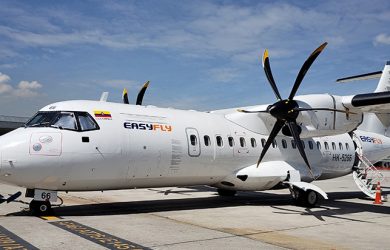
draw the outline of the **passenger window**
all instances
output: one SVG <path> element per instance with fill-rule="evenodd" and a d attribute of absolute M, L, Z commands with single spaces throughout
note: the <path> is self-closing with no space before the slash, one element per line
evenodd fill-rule
<path fill-rule="evenodd" d="M 198 145 L 197 144 L 197 137 L 194 135 L 190 135 L 190 141 L 192 146 Z"/>
<path fill-rule="evenodd" d="M 251 145 L 254 149 L 257 145 L 255 138 L 251 138 Z"/>
<path fill-rule="evenodd" d="M 342 150 L 343 150 L 343 146 L 341 142 L 339 144 L 339 149 Z"/>
<path fill-rule="evenodd" d="M 332 149 L 335 150 L 336 150 L 336 145 L 333 141 L 332 143 Z"/>
<path fill-rule="evenodd" d="M 287 148 L 287 144 L 286 140 L 282 139 L 282 146 L 283 148 Z"/>
<path fill-rule="evenodd" d="M 321 148 L 321 144 L 318 140 L 316 144 L 317 144 L 317 149 L 320 150 Z"/>
<path fill-rule="evenodd" d="M 246 143 L 245 138 L 241 137 L 240 138 L 240 146 L 242 147 L 246 147 Z"/>
<path fill-rule="evenodd" d="M 296 144 L 294 140 L 291 140 L 292 149 L 293 147 L 295 149 L 296 148 Z"/>
<path fill-rule="evenodd" d="M 78 120 L 80 125 L 80 130 L 83 131 L 87 131 L 94 130 L 98 129 L 98 126 L 91 116 L 87 113 L 77 113 Z"/>
<path fill-rule="evenodd" d="M 207 135 L 205 135 L 204 138 L 204 142 L 205 146 L 209 146 L 211 143 L 210 137 Z"/>
<path fill-rule="evenodd" d="M 272 145 L 273 148 L 277 147 L 277 143 L 276 140 L 273 140 Z"/>
<path fill-rule="evenodd" d="M 264 138 L 262 139 L 261 140 L 262 147 L 264 147 L 266 143 L 266 140 Z"/>
<path fill-rule="evenodd" d="M 329 146 L 327 142 L 324 142 L 325 148 L 327 150 L 329 150 Z"/>
<path fill-rule="evenodd" d="M 345 142 L 346 150 L 349 150 L 349 145 L 350 144 L 346 143 Z"/>
<path fill-rule="evenodd" d="M 223 145 L 223 141 L 221 136 L 216 136 L 216 138 L 217 146 L 222 147 Z"/>
<path fill-rule="evenodd" d="M 229 146 L 232 147 L 234 146 L 234 138 L 230 136 L 231 137 L 228 137 Z"/>
<path fill-rule="evenodd" d="M 313 148 L 313 142 L 312 141 L 308 141 L 309 148 L 312 150 Z"/>

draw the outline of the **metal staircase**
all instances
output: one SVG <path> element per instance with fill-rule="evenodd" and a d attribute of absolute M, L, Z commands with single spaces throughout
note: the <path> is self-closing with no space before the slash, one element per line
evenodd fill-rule
<path fill-rule="evenodd" d="M 371 198 L 375 199 L 376 190 L 375 190 L 378 182 L 383 181 L 384 177 L 382 173 L 363 155 L 359 154 L 356 155 L 360 158 L 360 162 L 353 172 L 353 177 L 355 182 L 361 191 Z"/>

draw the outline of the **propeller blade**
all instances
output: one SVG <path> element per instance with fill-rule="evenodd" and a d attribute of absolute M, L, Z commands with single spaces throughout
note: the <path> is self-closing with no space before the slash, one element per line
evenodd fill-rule
<path fill-rule="evenodd" d="M 312 64 L 318 56 L 323 50 L 327 44 L 327 42 L 326 42 L 321 45 L 315 50 L 314 50 L 302 66 L 298 74 L 295 82 L 288 98 L 290 100 L 292 100 L 294 97 L 305 75 L 311 66 Z"/>
<path fill-rule="evenodd" d="M 282 128 L 284 126 L 285 122 L 281 120 L 277 120 L 266 142 L 260 156 L 258 161 L 257 164 L 257 168 L 259 165 L 275 138 Z"/>
<path fill-rule="evenodd" d="M 266 110 L 252 111 L 240 109 L 237 109 L 238 112 L 247 113 L 270 113 Z"/>
<path fill-rule="evenodd" d="M 312 169 L 309 163 L 306 155 L 304 149 L 304 147 L 300 138 L 299 133 L 298 126 L 295 121 L 291 121 L 287 123 L 288 126 L 294 139 L 299 151 L 309 170 L 312 176 L 313 176 Z"/>
<path fill-rule="evenodd" d="M 336 109 L 326 108 L 298 108 L 294 110 L 301 111 L 320 111 L 318 110 L 330 111 L 339 112 L 349 114 L 356 114 L 355 112 L 351 112 L 349 111 Z"/>
<path fill-rule="evenodd" d="M 127 89 L 125 88 L 124 87 L 122 95 L 122 99 L 124 104 L 129 104 L 128 93 Z"/>
<path fill-rule="evenodd" d="M 137 105 L 142 105 L 143 98 L 146 90 L 147 89 L 150 82 L 151 81 L 147 81 L 143 86 L 139 92 L 137 97 L 136 104 Z"/>
<path fill-rule="evenodd" d="M 274 92 L 274 93 L 278 100 L 280 100 L 282 99 L 279 92 L 273 77 L 270 66 L 269 58 L 268 54 L 268 52 L 267 48 L 264 52 L 263 57 L 262 64 L 267 78 Z"/>

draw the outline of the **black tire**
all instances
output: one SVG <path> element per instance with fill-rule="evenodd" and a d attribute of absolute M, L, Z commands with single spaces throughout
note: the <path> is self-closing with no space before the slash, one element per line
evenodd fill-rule
<path fill-rule="evenodd" d="M 292 191 L 292 195 L 294 200 L 294 203 L 299 206 L 310 207 L 315 207 L 317 203 L 319 198 L 317 192 L 316 192 L 312 190 L 303 191 L 303 190 L 296 188 L 295 187 Z"/>
<path fill-rule="evenodd" d="M 237 191 L 233 190 L 221 189 L 217 189 L 218 195 L 221 196 L 228 196 L 230 197 L 235 196 Z"/>
<path fill-rule="evenodd" d="M 48 215 L 52 213 L 51 205 L 49 201 L 40 201 L 32 200 L 30 203 L 29 207 L 32 214 L 36 216 Z"/>
<path fill-rule="evenodd" d="M 316 205 L 318 201 L 318 196 L 317 192 L 316 192 L 312 190 L 307 190 L 305 193 L 305 205 L 309 207 L 313 207 L 316 206 Z"/>

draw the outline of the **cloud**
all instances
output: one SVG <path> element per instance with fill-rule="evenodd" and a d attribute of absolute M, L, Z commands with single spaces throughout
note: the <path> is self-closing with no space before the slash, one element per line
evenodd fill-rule
<path fill-rule="evenodd" d="M 390 45 L 390 35 L 384 34 L 386 33 L 382 33 L 378 35 L 377 35 L 374 40 L 374 44 L 381 44 Z"/>
<path fill-rule="evenodd" d="M 111 80 L 99 81 L 99 85 L 103 86 L 104 87 L 108 87 L 117 89 L 121 89 L 125 88 L 130 89 L 138 87 L 141 84 L 137 81 L 133 80 L 117 79 L 113 79 L 115 80 Z"/>
<path fill-rule="evenodd" d="M 318 4 L 317 8 L 307 8 L 289 3 L 265 3 L 250 5 L 240 5 L 233 2 L 226 4 L 217 4 L 210 2 L 204 2 L 193 4 L 174 4 L 177 13 L 185 13 L 185 18 L 182 16 L 175 18 L 171 16 L 166 3 L 153 4 L 153 8 L 149 8 L 148 3 L 140 6 L 119 1 L 95 6 L 97 13 L 104 13 L 103 17 L 95 15 L 93 10 L 87 15 L 82 12 L 62 6 L 64 8 L 52 8 L 47 6 L 37 9 L 37 13 L 32 13 L 22 6 L 6 6 L 4 10 L 0 10 L 0 14 L 12 13 L 22 19 L 10 19 L 11 24 L 4 24 L 0 26 L 0 35 L 18 43 L 22 47 L 59 47 L 83 44 L 97 45 L 112 49 L 128 50 L 141 48 L 167 50 L 173 50 L 185 56 L 190 55 L 194 57 L 226 57 L 236 61 L 253 63 L 257 59 L 255 51 L 261 51 L 267 47 L 272 47 L 271 54 L 276 57 L 279 53 L 281 58 L 290 57 L 296 54 L 293 49 L 327 39 L 340 46 L 351 46 L 356 37 L 366 37 L 373 29 L 377 20 L 388 20 L 389 16 L 388 12 L 375 9 L 363 2 L 355 6 L 364 5 L 364 11 L 354 8 L 350 3 L 340 4 L 336 1 Z M 381 34 L 376 42 L 388 44 L 388 36 Z M 353 32 L 349 31 L 352 26 L 362 27 Z M 342 18 L 338 12 L 342 12 Z"/>
<path fill-rule="evenodd" d="M 237 69 L 231 68 L 218 68 L 214 69 L 211 69 L 209 72 L 210 75 L 213 80 L 219 82 L 223 83 L 227 83 L 231 82 L 236 79 L 239 75 L 239 73 Z"/>
<path fill-rule="evenodd" d="M 8 82 L 11 78 L 7 75 L 0 72 L 0 83 L 4 83 Z"/>
<path fill-rule="evenodd" d="M 40 89 L 42 86 L 39 82 L 35 81 L 30 82 L 26 81 L 22 81 L 18 84 L 17 88 L 13 90 L 13 94 L 16 96 L 21 97 L 30 97 L 35 96 L 39 94 L 38 89 Z"/>
<path fill-rule="evenodd" d="M 9 84 L 8 83 L 11 79 L 9 76 L 0 72 L 0 95 L 5 95 L 3 94 L 19 97 L 31 97 L 36 96 L 39 94 L 38 90 L 43 87 L 41 86 L 43 85 L 36 81 L 27 82 L 29 81 L 20 81 L 16 88 Z"/>
<path fill-rule="evenodd" d="M 0 94 L 8 93 L 9 92 L 13 90 L 11 89 L 13 89 L 11 85 L 7 84 L 7 83 L 10 79 L 10 77 L 9 76 L 4 74 L 0 72 Z"/>

